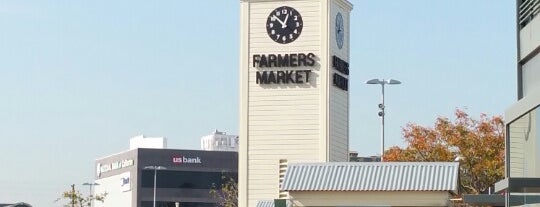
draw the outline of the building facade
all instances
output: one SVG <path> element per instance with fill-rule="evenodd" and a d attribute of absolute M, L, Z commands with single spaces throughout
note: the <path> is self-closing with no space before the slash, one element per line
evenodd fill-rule
<path fill-rule="evenodd" d="M 18 202 L 20 203 L 10 204 L 0 204 L 0 207 L 33 207 L 30 204 L 22 202 Z"/>
<path fill-rule="evenodd" d="M 289 165 L 281 188 L 289 192 L 289 199 L 284 201 L 290 206 L 301 207 L 370 206 L 452 206 L 451 198 L 458 194 L 459 162 L 327 162 L 325 163 L 297 163 Z M 270 207 L 277 202 L 271 201 L 260 201 L 256 207 Z"/>
<path fill-rule="evenodd" d="M 240 42 L 240 123 L 239 176 L 239 207 L 255 206 L 258 201 L 288 197 L 287 193 L 280 190 L 279 186 L 288 162 L 300 162 L 315 161 L 324 162 L 347 161 L 349 146 L 349 41 L 349 20 L 352 5 L 346 0 L 240 0 L 241 37 Z"/>
<path fill-rule="evenodd" d="M 379 162 L 381 161 L 380 156 L 374 156 L 364 157 L 360 157 L 358 156 L 358 152 L 354 151 L 350 151 L 352 152 L 349 152 L 349 161 L 352 162 Z"/>
<path fill-rule="evenodd" d="M 202 150 L 213 151 L 238 151 L 239 139 L 240 138 L 236 135 L 230 135 L 224 132 L 221 132 L 216 129 L 212 134 L 204 136 L 201 139 L 201 148 Z"/>
<path fill-rule="evenodd" d="M 167 139 L 164 137 L 147 137 L 143 135 L 137 135 L 139 136 L 135 136 L 130 139 L 130 148 L 128 149 L 145 148 L 152 148 L 163 149 L 167 148 Z"/>
<path fill-rule="evenodd" d="M 237 164 L 238 158 L 236 152 L 203 151 L 197 150 L 158 149 L 138 148 L 102 158 L 96 160 L 96 184 L 94 190 L 95 194 L 107 193 L 104 203 L 98 202 L 93 203 L 95 207 L 153 207 L 155 186 L 155 199 L 157 207 L 175 207 L 177 201 L 181 207 L 205 207 L 216 206 L 217 200 L 210 195 L 210 191 L 213 185 L 220 187 L 223 181 L 222 176 L 232 177 L 237 181 Z M 154 177 L 156 183 L 154 187 Z"/>
<path fill-rule="evenodd" d="M 506 178 L 495 185 L 496 191 L 505 191 L 506 199 L 506 206 L 518 206 L 522 205 L 533 206 L 540 206 L 540 115 L 540 69 L 540 16 L 540 1 L 536 0 L 516 0 L 517 16 L 517 55 L 518 59 L 517 68 L 517 83 L 518 101 L 507 109 L 505 113 L 506 125 Z"/>

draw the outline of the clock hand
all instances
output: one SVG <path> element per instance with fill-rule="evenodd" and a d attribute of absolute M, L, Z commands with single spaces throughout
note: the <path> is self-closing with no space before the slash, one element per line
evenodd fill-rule
<path fill-rule="evenodd" d="M 283 28 L 287 27 L 285 26 L 285 22 L 281 21 L 277 16 L 273 15 L 273 18 L 277 20 L 277 21 L 281 23 L 282 27 Z"/>
<path fill-rule="evenodd" d="M 288 13 L 285 19 L 283 24 L 282 22 L 282 28 L 286 28 L 287 26 L 289 14 Z"/>

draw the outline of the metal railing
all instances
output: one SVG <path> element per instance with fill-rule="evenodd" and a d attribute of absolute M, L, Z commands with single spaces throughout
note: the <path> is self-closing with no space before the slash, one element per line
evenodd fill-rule
<path fill-rule="evenodd" d="M 540 11 L 540 0 L 521 0 L 521 4 L 520 4 L 518 9 L 519 11 L 519 23 L 521 27 L 523 27 L 531 21 Z"/>

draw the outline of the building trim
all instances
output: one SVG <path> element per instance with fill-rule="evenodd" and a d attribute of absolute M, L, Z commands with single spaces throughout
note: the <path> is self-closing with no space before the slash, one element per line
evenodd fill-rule
<path fill-rule="evenodd" d="M 251 3 L 248 1 L 240 1 L 240 55 L 239 59 L 240 69 L 239 77 L 240 83 L 240 99 L 239 104 L 240 108 L 239 127 L 239 135 L 238 172 L 238 206 L 248 206 L 248 185 L 249 179 L 248 174 L 248 165 L 249 155 L 248 151 L 249 147 L 249 142 L 248 137 L 249 131 L 248 127 L 249 119 L 249 97 L 248 99 L 249 91 L 249 49 L 250 41 L 249 43 L 250 36 L 249 31 L 250 17 L 250 9 Z"/>
<path fill-rule="evenodd" d="M 526 64 L 529 60 L 533 58 L 540 53 L 540 45 L 539 45 L 524 57 L 522 58 L 524 59 L 518 59 L 519 63 L 520 64 L 518 64 L 520 68 L 522 67 L 520 66 Z M 520 53 L 518 56 L 521 57 Z M 518 48 L 519 50 L 519 45 Z"/>
<path fill-rule="evenodd" d="M 525 193 L 523 192 L 532 193 L 540 193 L 540 178 L 525 178 L 521 177 L 519 178 L 513 177 L 509 177 L 511 178 L 506 178 L 496 183 L 495 184 L 495 192 L 497 193 L 502 192 L 506 190 L 508 192 L 520 192 Z"/>
<path fill-rule="evenodd" d="M 535 90 L 537 91 L 532 91 L 528 93 L 528 95 L 509 107 L 505 112 L 505 121 L 507 125 L 534 109 L 538 106 L 540 105 L 540 90 Z"/>
<path fill-rule="evenodd" d="M 504 195 L 496 194 L 482 194 L 478 195 L 463 195 L 463 201 L 468 204 L 471 204 L 477 206 L 504 206 L 505 199 Z"/>
<path fill-rule="evenodd" d="M 516 28 L 516 51 L 517 55 L 516 56 L 518 64 L 517 65 L 517 97 L 519 101 L 522 97 L 523 99 L 522 72 L 522 68 L 520 63 L 519 65 L 519 63 L 521 59 L 520 49 L 521 51 L 520 44 L 520 30 L 521 30 L 519 22 L 519 12 L 516 12 L 516 25 L 518 25 Z M 520 4 L 518 0 L 516 0 L 516 11 L 519 11 L 519 8 Z"/>

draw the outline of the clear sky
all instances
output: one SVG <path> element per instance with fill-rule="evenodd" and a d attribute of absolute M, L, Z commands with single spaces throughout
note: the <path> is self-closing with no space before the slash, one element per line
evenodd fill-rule
<path fill-rule="evenodd" d="M 0 203 L 24 201 L 36 206 L 46 207 L 61 206 L 53 201 L 72 184 L 79 185 L 94 179 L 94 159 L 128 149 L 130 137 L 141 134 L 167 137 L 169 148 L 200 149 L 199 138 L 217 129 L 233 134 L 238 134 L 239 20 L 239 0 L 156 1 L 118 0 L 76 1 L 0 0 Z M 404 84 L 386 87 L 386 145 L 402 145 L 401 128 L 411 122 L 430 126 L 439 115 L 451 117 L 456 108 L 465 108 L 475 118 L 480 114 L 499 115 L 516 100 L 515 1 L 451 0 L 445 1 L 423 0 L 352 0 L 354 7 L 351 17 L 350 102 L 350 148 L 365 156 L 379 154 L 380 130 L 377 105 L 380 99 L 380 86 L 363 84 L 370 78 L 396 78 Z M 87 194 L 88 188 L 81 188 Z"/>

